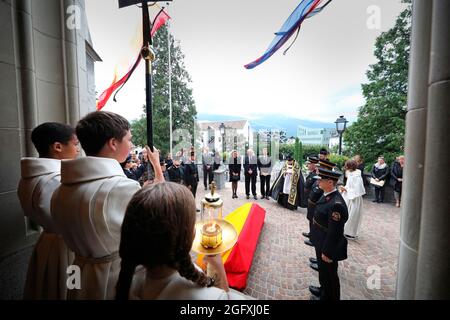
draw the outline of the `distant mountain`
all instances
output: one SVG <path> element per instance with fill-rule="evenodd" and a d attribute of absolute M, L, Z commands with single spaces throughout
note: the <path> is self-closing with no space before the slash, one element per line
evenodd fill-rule
<path fill-rule="evenodd" d="M 335 124 L 310 120 L 300 119 L 278 115 L 272 115 L 262 115 L 255 119 L 250 119 L 250 123 L 252 127 L 255 131 L 262 129 L 277 129 L 282 130 L 286 132 L 288 137 L 297 135 L 297 127 L 300 125 L 310 128 L 335 128 Z M 197 120 L 212 121 L 223 121 L 240 120 L 247 119 L 244 117 L 239 117 L 207 114 L 203 113 L 197 114 Z"/>

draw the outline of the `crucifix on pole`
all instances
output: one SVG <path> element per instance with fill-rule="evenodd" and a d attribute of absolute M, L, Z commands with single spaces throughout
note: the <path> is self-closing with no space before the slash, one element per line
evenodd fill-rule
<path fill-rule="evenodd" d="M 155 54 L 152 48 L 151 24 L 148 7 L 149 0 L 119 0 L 119 8 L 135 5 L 140 3 L 142 8 L 143 26 L 143 42 L 141 52 L 140 52 L 142 57 L 145 61 L 145 72 L 146 94 L 146 106 L 147 128 L 147 144 L 153 152 L 153 132 L 152 101 L 152 63 L 155 59 Z M 173 0 L 153 0 L 152 3 L 157 2 L 167 2 Z"/>

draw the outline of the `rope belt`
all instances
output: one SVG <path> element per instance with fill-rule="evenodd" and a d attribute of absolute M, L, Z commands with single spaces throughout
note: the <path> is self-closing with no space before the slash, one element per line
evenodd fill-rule
<path fill-rule="evenodd" d="M 115 252 L 111 254 L 106 256 L 97 258 L 93 257 L 84 257 L 77 255 L 75 255 L 75 260 L 85 264 L 102 264 L 106 263 L 111 262 L 119 258 L 119 253 L 117 252 Z"/>
<path fill-rule="evenodd" d="M 322 226 L 321 224 L 317 223 L 317 222 L 313 217 L 313 224 L 320 228 L 322 231 L 326 232 L 328 231 L 327 227 Z"/>

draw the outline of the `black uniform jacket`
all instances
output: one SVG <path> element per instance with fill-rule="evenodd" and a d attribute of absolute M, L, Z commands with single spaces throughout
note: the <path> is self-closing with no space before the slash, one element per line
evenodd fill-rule
<path fill-rule="evenodd" d="M 323 190 L 319 188 L 319 180 L 313 179 L 313 183 L 309 192 L 307 208 L 307 218 L 310 222 L 313 219 L 315 210 L 316 204 L 323 194 Z M 308 179 L 307 182 L 308 184 Z"/>
<path fill-rule="evenodd" d="M 192 186 L 197 185 L 197 184 L 199 180 L 198 173 L 198 169 L 196 163 L 195 163 L 189 162 L 191 163 L 186 164 L 184 170 L 184 180 L 186 185 L 188 186 Z"/>
<path fill-rule="evenodd" d="M 339 261 L 347 259 L 347 240 L 344 236 L 344 226 L 348 218 L 348 210 L 344 200 L 339 192 L 336 191 L 325 196 L 323 195 L 316 204 L 314 215 L 312 228 L 310 236 L 311 240 L 317 251 L 323 254 L 334 261 Z"/>

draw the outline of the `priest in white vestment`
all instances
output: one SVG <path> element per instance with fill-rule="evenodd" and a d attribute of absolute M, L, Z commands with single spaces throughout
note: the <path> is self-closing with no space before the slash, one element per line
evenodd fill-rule
<path fill-rule="evenodd" d="M 347 238 L 352 239 L 356 238 L 358 235 L 358 231 L 361 224 L 363 205 L 363 200 L 362 196 L 366 193 L 365 190 L 360 170 L 356 169 L 357 165 L 356 161 L 352 160 L 348 160 L 346 163 L 346 169 L 345 174 L 347 179 L 345 187 L 341 187 L 342 195 L 347 205 L 348 209 L 349 216 L 348 220 L 345 225 L 344 230 L 344 234 Z"/>

